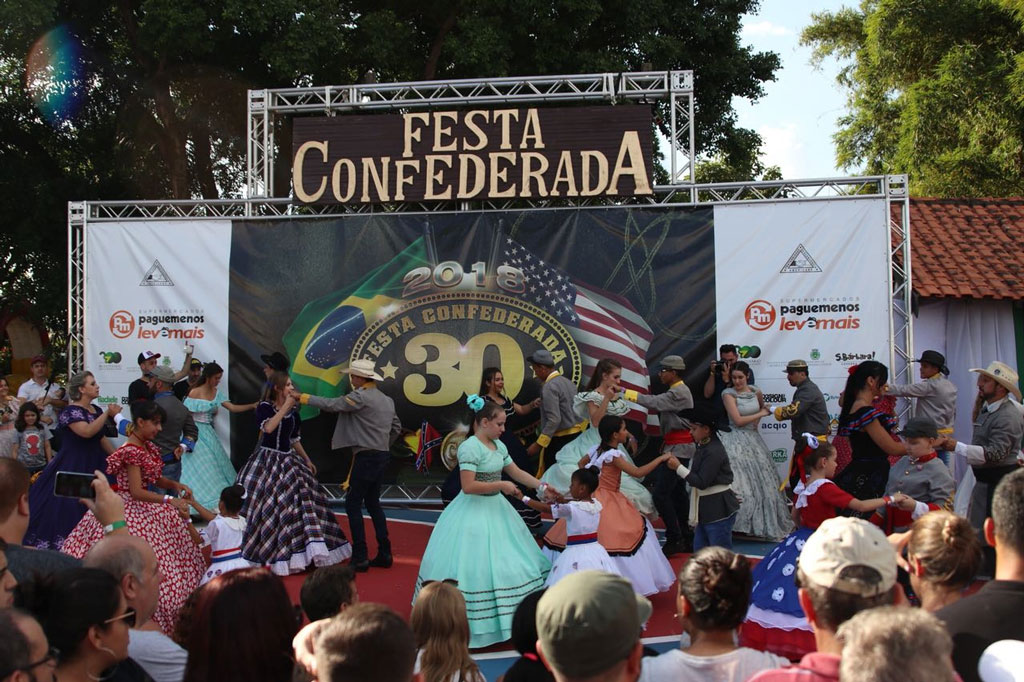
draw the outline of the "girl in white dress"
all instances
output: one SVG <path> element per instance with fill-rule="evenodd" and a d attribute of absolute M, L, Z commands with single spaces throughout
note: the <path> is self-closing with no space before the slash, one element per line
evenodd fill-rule
<path fill-rule="evenodd" d="M 223 488 L 218 505 L 219 514 L 215 514 L 192 499 L 188 501 L 208 525 L 200 532 L 205 544 L 210 547 L 210 565 L 201 580 L 200 585 L 205 584 L 217 576 L 238 569 L 252 567 L 256 565 L 241 556 L 241 547 L 246 526 L 246 519 L 239 514 L 243 504 L 244 488 L 238 484 Z"/>
<path fill-rule="evenodd" d="M 598 470 L 594 467 L 578 468 L 571 476 L 569 490 L 573 500 L 563 504 L 548 504 L 523 496 L 523 502 L 537 511 L 550 511 L 554 519 L 565 518 L 567 527 L 567 541 L 565 550 L 558 555 L 547 578 L 546 586 L 550 586 L 571 573 L 586 570 L 599 570 L 617 574 L 621 574 L 604 547 L 599 543 L 597 534 L 602 506 L 600 502 L 592 497 L 599 484 Z"/>

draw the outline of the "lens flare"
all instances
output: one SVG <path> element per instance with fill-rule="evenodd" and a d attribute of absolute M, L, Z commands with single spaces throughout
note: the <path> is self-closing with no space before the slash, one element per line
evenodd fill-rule
<path fill-rule="evenodd" d="M 72 120 L 81 107 L 85 94 L 85 76 L 82 59 L 82 44 L 67 26 L 62 25 L 44 34 L 31 46 L 26 61 L 26 88 L 38 110 L 52 124 L 66 123 Z"/>

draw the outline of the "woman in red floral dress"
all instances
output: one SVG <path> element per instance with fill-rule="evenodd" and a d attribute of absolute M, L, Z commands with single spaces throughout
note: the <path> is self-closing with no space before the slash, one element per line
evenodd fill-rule
<path fill-rule="evenodd" d="M 190 498 L 191 492 L 186 486 L 162 477 L 163 466 L 158 448 L 149 441 L 161 430 L 165 412 L 158 404 L 148 400 L 135 402 L 132 407 L 134 429 L 125 443 L 107 458 L 107 473 L 116 477 L 118 493 L 124 500 L 125 518 L 129 532 L 146 540 L 155 552 L 163 579 L 160 583 L 158 605 L 153 618 L 167 635 L 171 633 L 179 611 L 185 600 L 197 587 L 205 570 L 205 561 L 188 528 L 187 503 L 184 499 L 149 491 L 149 486 L 175 490 Z M 63 544 L 62 552 L 81 559 L 103 536 L 105 531 L 92 513 L 88 511 Z"/>

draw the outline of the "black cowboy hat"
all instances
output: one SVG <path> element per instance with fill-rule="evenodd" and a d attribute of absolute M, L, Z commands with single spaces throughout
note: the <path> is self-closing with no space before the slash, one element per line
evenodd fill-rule
<path fill-rule="evenodd" d="M 685 409 L 677 413 L 679 417 L 691 423 L 697 423 L 708 427 L 713 431 L 730 431 L 727 425 L 721 424 L 722 418 L 717 409 L 708 403 L 699 403 L 693 407 Z"/>
<path fill-rule="evenodd" d="M 915 360 L 911 360 L 911 362 L 924 363 L 930 364 L 938 368 L 943 374 L 947 375 L 950 373 L 949 369 L 946 365 L 946 359 L 942 354 L 934 350 L 927 350 L 922 353 L 920 358 Z"/>
<path fill-rule="evenodd" d="M 280 352 L 276 351 L 271 354 L 262 354 L 260 357 L 264 364 L 276 371 L 286 372 L 290 365 L 290 360 Z"/>

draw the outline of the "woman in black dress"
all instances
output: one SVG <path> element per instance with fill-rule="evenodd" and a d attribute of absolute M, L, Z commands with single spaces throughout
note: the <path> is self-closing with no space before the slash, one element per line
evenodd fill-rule
<path fill-rule="evenodd" d="M 842 398 L 838 435 L 848 438 L 852 452 L 852 460 L 836 478 L 835 484 L 858 499 L 871 499 L 880 497 L 884 494 L 890 466 L 889 456 L 902 456 L 906 452 L 904 444 L 894 439 L 891 434 L 896 425 L 895 418 L 874 406 L 873 401 L 882 394 L 888 378 L 888 370 L 883 364 L 876 361 L 866 361 L 851 369 Z"/>

